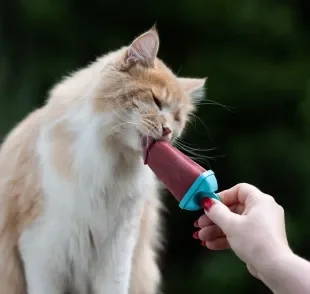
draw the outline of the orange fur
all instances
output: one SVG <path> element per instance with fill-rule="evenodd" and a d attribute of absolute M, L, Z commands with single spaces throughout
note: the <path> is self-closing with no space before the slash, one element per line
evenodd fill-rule
<path fill-rule="evenodd" d="M 50 93 L 50 98 L 45 106 L 35 111 L 26 118 L 10 133 L 1 147 L 0 154 L 0 294 L 27 294 L 22 262 L 19 250 L 19 239 L 22 232 L 33 223 L 44 210 L 43 194 L 40 171 L 40 159 L 37 153 L 36 145 L 41 127 L 49 122 L 54 124 L 50 134 L 52 143 L 51 148 L 52 159 L 55 169 L 66 179 L 70 181 L 74 180 L 75 171 L 73 165 L 72 148 L 77 136 L 71 129 L 65 115 L 74 108 L 84 107 L 85 97 L 82 93 L 93 90 L 91 105 L 94 115 L 100 113 L 108 113 L 115 110 L 130 111 L 134 108 L 138 108 L 141 113 L 141 124 L 145 127 L 150 129 L 156 134 L 161 131 L 157 126 L 172 122 L 165 117 L 159 116 L 155 108 L 143 111 L 143 105 L 153 103 L 154 96 L 158 98 L 161 104 L 171 108 L 171 119 L 179 123 L 176 136 L 180 135 L 187 121 L 188 115 L 195 108 L 191 96 L 190 89 L 203 86 L 204 81 L 193 80 L 188 83 L 178 79 L 166 65 L 158 58 L 137 62 L 132 54 L 141 48 L 132 46 L 122 48 L 105 56 L 57 84 Z M 156 262 L 158 248 L 161 240 L 160 225 L 160 199 L 157 191 L 150 191 L 146 201 L 140 223 L 139 235 L 132 264 L 130 294 L 155 294 L 160 281 L 160 273 Z M 107 148 L 121 148 L 114 144 L 119 140 L 113 136 L 104 143 Z M 153 29 L 148 32 L 147 38 L 156 43 L 157 31 Z M 158 49 L 153 46 L 149 52 L 150 56 Z"/>
<path fill-rule="evenodd" d="M 18 248 L 19 237 L 24 228 L 30 225 L 38 215 L 42 209 L 40 179 L 38 172 L 38 161 L 35 155 L 35 139 L 38 134 L 38 129 L 41 118 L 41 111 L 36 111 L 27 117 L 24 122 L 12 131 L 1 148 L 0 155 L 0 218 L 0 294 L 26 294 L 24 275 Z"/>

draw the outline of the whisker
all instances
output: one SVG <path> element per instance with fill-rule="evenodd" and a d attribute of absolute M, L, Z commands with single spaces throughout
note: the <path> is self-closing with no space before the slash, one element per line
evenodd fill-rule
<path fill-rule="evenodd" d="M 188 120 L 188 122 L 195 130 L 196 126 L 196 118 L 195 121 L 195 126 L 191 120 Z"/>
<path fill-rule="evenodd" d="M 178 70 L 176 75 L 180 75 L 179 74 L 182 68 L 183 64 L 181 64 L 180 68 L 178 69 L 180 70 Z"/>
<path fill-rule="evenodd" d="M 147 148 L 149 146 L 149 140 L 148 142 L 149 138 L 150 131 L 149 130 L 146 136 L 146 142 L 147 140 L 146 144 Z M 149 152 L 149 148 L 146 149 L 146 157 L 150 156 L 151 158 L 151 153 Z"/>
<path fill-rule="evenodd" d="M 125 122 L 129 123 L 131 122 L 129 122 L 118 113 L 116 111 L 112 109 L 112 110 L 119 119 Z"/>
<path fill-rule="evenodd" d="M 119 106 L 121 110 L 123 110 L 125 114 L 127 114 L 130 118 L 130 115 L 128 111 L 120 104 L 116 96 L 115 100 Z"/>
<path fill-rule="evenodd" d="M 117 131 L 113 132 L 112 131 L 118 127 L 122 126 L 120 125 L 125 125 L 129 123 L 125 122 L 123 123 L 121 123 L 115 126 L 110 129 L 105 137 L 106 138 L 107 138 L 112 135 L 116 133 L 117 133 Z"/>
<path fill-rule="evenodd" d="M 190 149 L 188 150 L 197 151 L 204 151 L 204 152 L 208 151 L 212 151 L 216 149 L 217 148 L 213 148 L 203 149 L 205 148 L 192 147 L 187 143 L 183 141 L 179 138 L 176 138 L 176 140 L 178 143 L 179 144 L 182 146 L 185 146 L 183 147 Z"/>
<path fill-rule="evenodd" d="M 115 111 L 112 109 L 112 110 L 119 119 L 125 123 L 133 125 L 140 125 L 141 122 L 139 121 L 140 122 L 136 122 L 128 121 L 121 116 Z"/>
<path fill-rule="evenodd" d="M 157 130 L 156 126 L 153 125 L 155 124 L 148 122 L 150 121 L 143 121 L 141 122 L 144 127 L 146 127 L 146 130 L 147 128 L 150 132 L 153 131 L 156 135 L 161 136 L 161 133 Z"/>
<path fill-rule="evenodd" d="M 180 142 L 176 142 L 175 145 L 189 153 L 195 156 L 202 157 L 200 158 L 205 158 L 212 159 L 212 157 L 206 155 L 200 154 L 192 150 L 190 150 L 183 146 L 178 143 Z"/>
<path fill-rule="evenodd" d="M 187 149 L 182 146 L 179 145 L 179 142 L 174 142 L 174 145 L 178 148 L 187 152 L 189 157 L 193 160 L 197 162 L 206 163 L 209 167 L 210 165 L 209 160 L 214 160 L 214 161 L 216 160 L 212 157 L 204 155 L 202 155 Z"/>
<path fill-rule="evenodd" d="M 231 112 L 233 112 L 233 107 L 228 106 L 212 100 L 208 99 L 208 101 L 203 101 L 196 104 L 197 106 L 208 105 L 213 105 L 222 107 L 228 111 Z"/>
<path fill-rule="evenodd" d="M 196 118 L 202 123 L 206 130 L 211 141 L 212 141 L 212 137 L 211 136 L 208 128 L 201 118 L 196 115 L 197 114 L 191 113 L 190 116 L 192 116 Z"/>

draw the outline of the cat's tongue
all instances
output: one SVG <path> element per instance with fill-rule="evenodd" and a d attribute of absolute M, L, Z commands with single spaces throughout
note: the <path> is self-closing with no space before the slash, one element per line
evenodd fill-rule
<path fill-rule="evenodd" d="M 154 144 L 155 140 L 154 138 L 148 136 L 144 136 L 142 139 L 142 144 L 143 154 L 144 164 L 147 164 L 147 159 L 149 151 L 152 145 Z"/>

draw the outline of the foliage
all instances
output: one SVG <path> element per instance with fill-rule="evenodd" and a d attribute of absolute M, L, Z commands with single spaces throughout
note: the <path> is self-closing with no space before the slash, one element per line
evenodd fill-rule
<path fill-rule="evenodd" d="M 184 139 L 189 143 L 200 148 L 217 148 L 213 151 L 200 153 L 216 158 L 205 165 L 215 170 L 221 190 L 240 182 L 252 183 L 273 196 L 285 208 L 289 240 L 295 252 L 305 257 L 309 257 L 308 249 L 310 244 L 308 215 L 310 210 L 310 146 L 309 142 L 310 114 L 310 75 L 309 2 L 305 0 L 223 0 L 159 1 L 148 4 L 142 1 L 129 2 L 124 1 L 22 0 L 2 3 L 0 74 L 0 135 L 2 136 L 30 111 L 43 104 L 49 88 L 63 76 L 95 59 L 98 55 L 128 43 L 137 35 L 156 23 L 161 37 L 160 55 L 179 75 L 208 76 L 208 89 L 207 98 L 215 102 L 202 105 L 198 113 L 199 118 Z M 181 211 L 168 194 L 164 197 L 171 212 L 167 216 L 167 249 L 163 256 L 163 269 L 166 293 L 225 293 L 229 291 L 233 293 L 267 293 L 267 289 L 246 272 L 246 267 L 230 252 L 210 252 L 190 237 L 194 229 L 192 224 L 199 214 Z M 229 111 L 217 104 L 229 105 L 234 111 Z"/>

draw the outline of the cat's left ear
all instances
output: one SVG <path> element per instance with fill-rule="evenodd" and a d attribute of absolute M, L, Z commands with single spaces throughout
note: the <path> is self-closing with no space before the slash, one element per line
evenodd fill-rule
<path fill-rule="evenodd" d="M 144 66 L 150 67 L 154 66 L 154 63 L 158 53 L 159 45 L 159 36 L 154 26 L 153 28 L 136 38 L 127 49 L 126 59 L 126 63 L 138 63 Z"/>
<path fill-rule="evenodd" d="M 207 78 L 178 78 L 178 81 L 182 89 L 191 97 L 193 102 L 196 103 L 200 102 L 204 97 L 205 91 L 205 85 Z"/>

